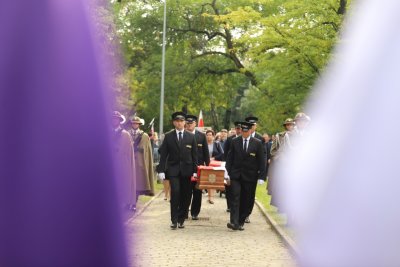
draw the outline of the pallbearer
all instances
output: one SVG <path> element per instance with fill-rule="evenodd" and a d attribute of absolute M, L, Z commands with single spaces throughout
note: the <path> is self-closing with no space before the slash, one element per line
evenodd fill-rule
<path fill-rule="evenodd" d="M 165 134 L 164 140 L 160 148 L 160 162 L 157 168 L 159 174 L 159 178 L 163 180 L 167 177 L 169 178 L 171 189 L 171 199 L 170 203 L 171 211 L 171 229 L 175 230 L 179 223 L 179 228 L 184 228 L 184 222 L 188 212 L 190 197 L 191 176 L 197 177 L 197 144 L 194 135 L 184 130 L 186 113 L 181 112 L 176 112 L 172 114 L 173 125 L 176 128 Z"/>
<path fill-rule="evenodd" d="M 263 148 L 264 158 L 264 162 L 266 161 L 267 155 L 266 151 L 265 150 L 265 141 L 263 137 L 258 133 L 256 131 L 258 122 L 258 118 L 253 116 L 250 116 L 244 119 L 246 120 L 244 121 L 249 122 L 252 126 L 250 132 L 251 130 L 250 136 L 257 139 L 261 141 Z M 250 223 L 250 221 L 249 217 L 252 212 L 254 206 L 255 194 L 256 194 L 257 182 L 253 182 L 252 194 L 252 198 L 251 196 L 252 201 L 249 206 L 249 213 L 245 220 L 246 223 Z M 265 178 L 258 183 L 262 184 L 265 179 Z"/>
<path fill-rule="evenodd" d="M 241 122 L 242 135 L 233 139 L 227 158 L 226 167 L 230 179 L 231 199 L 231 204 L 230 221 L 227 225 L 227 227 L 233 230 L 244 230 L 243 225 L 247 216 L 249 215 L 249 207 L 254 200 L 252 191 L 254 186 L 257 182 L 257 180 L 265 181 L 265 164 L 263 147 L 261 141 L 250 136 L 252 124 L 248 122 Z"/>
<path fill-rule="evenodd" d="M 195 129 L 197 122 L 197 117 L 193 115 L 186 115 L 186 130 L 194 135 L 196 140 L 197 146 L 197 159 L 198 165 L 209 165 L 210 161 L 210 157 L 206 138 L 205 134 Z M 191 185 L 190 194 L 191 202 L 191 206 L 190 210 L 191 214 L 193 220 L 198 220 L 198 216 L 201 210 L 202 190 L 196 189 L 196 182 L 192 180 Z"/>
<path fill-rule="evenodd" d="M 224 145 L 224 160 L 226 161 L 231 144 L 233 139 L 240 136 L 241 134 L 241 125 L 239 121 L 235 121 L 237 122 L 234 122 L 235 128 L 235 135 L 233 135 L 227 138 L 227 140 Z M 231 195 L 230 190 L 230 186 L 226 185 L 225 188 L 225 195 L 227 203 L 227 207 L 226 211 L 229 212 L 230 212 L 230 201 Z"/>

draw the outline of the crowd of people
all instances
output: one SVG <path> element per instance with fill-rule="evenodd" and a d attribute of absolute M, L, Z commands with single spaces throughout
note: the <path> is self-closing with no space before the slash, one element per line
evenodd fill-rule
<path fill-rule="evenodd" d="M 230 217 L 227 227 L 233 230 L 244 230 L 244 223 L 250 223 L 250 216 L 254 207 L 257 184 L 262 185 L 268 179 L 267 191 L 271 196 L 271 204 L 282 209 L 277 193 L 278 189 L 276 185 L 280 178 L 274 171 L 276 165 L 284 163 L 287 151 L 295 149 L 294 138 L 306 134 L 306 128 L 310 119 L 305 113 L 298 113 L 294 119 L 288 118 L 283 123 L 284 131 L 271 135 L 267 133 L 261 135 L 257 132 L 258 118 L 253 116 L 246 117 L 243 121 L 234 122 L 235 127 L 229 130 L 223 129 L 217 133 L 210 129 L 197 127 L 198 118 L 194 115 L 177 112 L 173 113 L 171 117 L 174 128 L 165 134 L 160 141 L 156 132 L 147 133 L 140 129 L 144 124 L 143 119 L 134 116 L 128 120 L 120 113 L 115 111 L 113 115 L 113 125 L 115 152 L 117 156 L 117 166 L 118 174 L 122 181 L 120 190 L 122 203 L 128 210 L 135 211 L 138 195 L 154 195 L 154 183 L 157 176 L 164 186 L 164 200 L 170 201 L 171 229 L 184 228 L 184 222 L 190 216 L 192 220 L 198 220 L 201 209 L 203 193 L 208 193 L 208 204 L 214 204 L 214 189 L 203 190 L 198 188 L 198 166 L 208 166 L 211 161 L 218 161 L 225 162 L 225 190 L 218 193 L 225 194 L 227 205 L 226 211 L 230 213 Z"/>

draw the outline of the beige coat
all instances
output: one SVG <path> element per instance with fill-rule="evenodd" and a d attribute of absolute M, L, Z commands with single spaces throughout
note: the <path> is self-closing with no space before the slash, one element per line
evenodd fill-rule
<path fill-rule="evenodd" d="M 147 194 L 154 195 L 154 177 L 153 160 L 153 156 L 152 147 L 150 139 L 148 135 L 142 131 L 139 131 L 139 134 L 136 135 L 136 140 L 133 140 L 136 146 L 135 153 L 136 178 L 136 191 L 141 194 Z M 130 132 L 132 139 L 134 139 L 133 131 L 131 129 Z M 136 142 L 140 142 L 137 145 Z"/>
<path fill-rule="evenodd" d="M 121 131 L 113 133 L 114 147 L 115 165 L 115 169 L 120 200 L 123 205 L 136 205 L 136 195 L 135 162 L 131 136 L 127 131 L 121 129 Z"/>

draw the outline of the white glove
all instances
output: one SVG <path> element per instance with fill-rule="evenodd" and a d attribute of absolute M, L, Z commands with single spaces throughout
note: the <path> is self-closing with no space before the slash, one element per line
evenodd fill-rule
<path fill-rule="evenodd" d="M 197 178 L 197 173 L 193 173 L 193 177 L 196 178 Z"/>
<path fill-rule="evenodd" d="M 264 180 L 260 179 L 258 181 L 259 186 L 260 185 L 264 184 Z"/>
<path fill-rule="evenodd" d="M 158 173 L 158 176 L 160 180 L 165 180 L 165 173 Z"/>
<path fill-rule="evenodd" d="M 224 177 L 224 185 L 230 186 L 231 183 L 229 175 L 228 177 Z"/>

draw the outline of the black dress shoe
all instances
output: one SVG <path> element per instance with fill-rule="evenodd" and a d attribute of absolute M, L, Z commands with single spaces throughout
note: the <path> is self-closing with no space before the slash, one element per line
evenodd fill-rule
<path fill-rule="evenodd" d="M 199 220 L 198 216 L 197 215 L 193 215 L 192 218 L 192 220 Z"/>
<path fill-rule="evenodd" d="M 172 230 L 176 230 L 177 228 L 177 223 L 172 223 L 170 226 Z"/>
<path fill-rule="evenodd" d="M 244 229 L 243 224 L 241 225 L 239 225 L 238 230 L 243 231 Z"/>
<path fill-rule="evenodd" d="M 178 228 L 185 228 L 184 223 L 183 221 L 182 223 L 178 223 Z"/>
<path fill-rule="evenodd" d="M 227 227 L 230 229 L 235 230 L 239 230 L 239 226 L 235 225 L 231 223 L 227 223 Z"/>
<path fill-rule="evenodd" d="M 249 217 L 246 217 L 245 222 L 246 223 L 250 223 Z"/>

